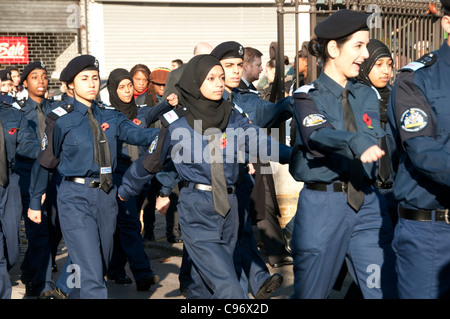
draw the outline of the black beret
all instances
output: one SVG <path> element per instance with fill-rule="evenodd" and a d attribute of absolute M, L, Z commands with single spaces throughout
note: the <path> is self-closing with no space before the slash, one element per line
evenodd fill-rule
<path fill-rule="evenodd" d="M 232 41 L 227 41 L 229 42 L 224 42 L 218 45 L 212 50 L 211 54 L 220 60 L 224 59 L 233 58 L 240 58 L 244 59 L 244 47 L 240 44 L 236 42 Z"/>
<path fill-rule="evenodd" d="M 77 74 L 84 70 L 95 70 L 99 71 L 99 62 L 94 56 L 90 55 L 81 55 L 72 59 L 63 70 L 60 75 L 60 81 L 68 83 L 72 82 Z"/>
<path fill-rule="evenodd" d="M 450 14 L 450 0 L 440 0 L 445 14 Z"/>
<path fill-rule="evenodd" d="M 342 9 L 334 13 L 328 17 L 320 23 L 315 27 L 314 32 L 318 38 L 327 39 L 338 39 L 352 34 L 358 31 L 363 30 L 368 30 L 367 20 L 370 15 L 366 13 L 344 9 Z"/>
<path fill-rule="evenodd" d="M 21 75 L 20 82 L 19 84 L 23 84 L 23 83 L 27 78 L 28 75 L 34 70 L 38 69 L 42 69 L 46 71 L 46 67 L 44 63 L 40 61 L 36 61 L 27 65 L 24 69 Z"/>
<path fill-rule="evenodd" d="M 11 75 L 11 74 L 10 70 L 4 69 L 5 70 L 0 70 L 0 80 L 3 81 L 12 80 Z"/>

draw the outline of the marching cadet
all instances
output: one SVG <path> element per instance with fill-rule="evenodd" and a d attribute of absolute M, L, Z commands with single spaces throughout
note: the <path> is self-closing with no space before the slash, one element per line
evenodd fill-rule
<path fill-rule="evenodd" d="M 21 267 L 21 281 L 25 284 L 27 296 L 52 296 L 54 285 L 52 278 L 52 251 L 55 252 L 61 238 L 61 232 L 57 223 L 56 192 L 56 185 L 59 184 L 60 178 L 59 174 L 52 174 L 46 194 L 47 198 L 43 211 L 45 217 L 40 224 L 33 223 L 27 216 L 29 204 L 29 190 L 31 169 L 35 160 L 18 154 L 15 169 L 20 178 L 20 184 L 22 200 L 22 213 L 24 220 L 28 245 Z M 30 127 L 35 131 L 35 139 L 38 143 L 43 137 L 46 125 L 45 121 L 46 115 L 59 105 L 59 102 L 51 102 L 44 97 L 49 83 L 46 66 L 40 61 L 36 61 L 27 65 L 22 72 L 19 84 L 24 86 L 28 93 L 28 98 L 17 102 L 29 123 Z"/>
<path fill-rule="evenodd" d="M 108 266 L 111 255 L 117 213 L 116 188 L 113 183 L 112 173 L 116 165 L 117 146 L 123 142 L 134 145 L 149 145 L 157 133 L 152 129 L 141 129 L 119 112 L 95 101 L 99 91 L 100 82 L 98 61 L 92 55 L 81 55 L 71 60 L 66 67 L 67 85 L 74 93 L 73 104 L 64 104 L 50 112 L 47 118 L 47 125 L 38 159 L 33 167 L 30 188 L 30 206 L 27 216 L 34 222 L 39 224 L 42 220 L 40 208 L 42 195 L 45 191 L 49 170 L 57 170 L 62 177 L 62 181 L 58 191 L 57 200 L 60 224 L 72 263 L 77 266 L 74 273 L 77 280 L 68 298 L 107 298 L 107 290 L 103 272 Z"/>
<path fill-rule="evenodd" d="M 260 255 L 253 234 L 252 221 L 258 225 L 268 258 L 271 266 L 276 267 L 292 264 L 292 258 L 285 249 L 284 238 L 276 214 L 277 205 L 276 201 L 275 190 L 271 174 L 261 174 L 263 165 L 267 169 L 271 163 L 262 164 L 258 161 L 249 165 L 250 169 L 256 168 L 255 172 L 249 172 L 255 175 L 255 182 L 245 170 L 241 163 L 240 177 L 237 184 L 237 194 L 239 207 L 241 215 L 239 239 L 236 251 L 236 258 L 237 272 L 241 267 L 243 272 L 241 279 L 244 286 L 249 286 L 255 298 L 262 299 L 266 298 L 282 284 L 282 276 L 276 273 L 271 275 Z M 262 128 L 276 126 L 281 122 L 292 116 L 291 102 L 293 98 L 286 98 L 275 104 L 264 100 L 258 96 L 257 92 L 249 89 L 242 89 L 238 87 L 242 80 L 245 52 L 242 45 L 234 41 L 228 41 L 217 45 L 211 53 L 219 59 L 225 71 L 225 84 L 224 99 L 228 99 L 235 104 L 235 108 L 247 116 L 252 124 Z M 249 217 L 250 203 L 250 198 L 256 195 L 257 199 L 253 206 L 256 213 Z"/>
<path fill-rule="evenodd" d="M 450 99 L 448 87 L 450 80 L 450 39 L 447 38 L 439 49 L 424 56 L 417 61 L 409 64 L 402 68 L 391 93 L 388 110 L 389 123 L 395 133 L 400 161 L 394 184 L 394 194 L 399 203 L 399 218 L 395 231 L 393 246 L 396 253 L 396 268 L 398 275 L 398 289 L 400 298 L 426 299 L 450 298 L 450 274 L 448 270 L 450 255 L 448 251 L 448 243 L 450 239 L 450 159 Z M 450 0 L 441 0 L 444 13 L 441 24 L 444 31 L 450 33 Z"/>
<path fill-rule="evenodd" d="M 20 224 L 22 207 L 20 195 L 19 176 L 14 173 L 15 156 L 19 155 L 25 158 L 35 159 L 39 150 L 39 144 L 35 137 L 34 133 L 23 113 L 19 111 L 20 106 L 12 106 L 0 101 L 0 299 L 10 299 L 12 291 L 11 282 L 7 271 L 19 260 L 19 228 Z"/>
<path fill-rule="evenodd" d="M 150 147 L 148 153 L 133 163 L 124 175 L 123 182 L 119 189 L 119 196 L 124 200 L 139 193 L 144 184 L 166 165 L 171 158 L 178 173 L 185 186 L 181 188 L 178 205 L 179 219 L 185 247 L 192 261 L 191 275 L 193 282 L 189 287 L 188 298 L 249 298 L 240 285 L 233 260 L 233 256 L 236 243 L 239 220 L 237 202 L 235 194 L 235 185 L 239 172 L 238 153 L 244 150 L 234 147 L 241 145 L 254 156 L 265 156 L 261 152 L 251 148 L 249 143 L 264 145 L 272 140 L 249 123 L 247 119 L 234 109 L 232 104 L 222 98 L 224 87 L 224 71 L 218 59 L 211 55 L 198 55 L 191 59 L 185 68 L 177 85 L 179 92 L 179 108 L 165 114 L 162 118 L 163 125 L 157 138 Z M 285 162 L 288 158 L 291 149 L 274 142 L 276 147 L 281 146 L 280 161 Z M 242 128 L 245 134 L 236 133 L 237 128 Z"/>
<path fill-rule="evenodd" d="M 152 271 L 149 259 L 145 251 L 141 234 L 140 211 L 137 204 L 136 198 L 123 202 L 118 199 L 118 205 L 117 228 L 114 237 L 114 246 L 113 253 L 108 273 L 108 279 L 113 280 L 117 283 L 131 283 L 131 279 L 126 275 L 125 266 L 127 259 L 136 282 L 136 287 L 138 291 L 145 291 L 149 289 L 151 285 L 155 284 L 159 281 L 159 277 Z M 175 94 L 168 96 L 166 100 L 154 107 L 138 107 L 135 102 L 134 95 L 133 80 L 131 74 L 125 69 L 118 68 L 112 71 L 109 76 L 107 84 L 111 106 L 123 114 L 137 126 L 147 127 L 177 104 L 177 99 Z M 124 143 L 118 154 L 117 161 L 117 165 L 113 175 L 117 186 L 121 184 L 122 177 L 128 167 L 139 157 L 141 153 L 138 146 Z"/>
<path fill-rule="evenodd" d="M 385 133 L 380 125 L 379 106 L 377 95 L 373 89 L 353 79 L 359 74 L 360 65 L 368 56 L 367 46 L 369 39 L 366 14 L 349 10 L 339 10 L 317 25 L 314 31 L 317 37 L 309 43 L 309 52 L 321 59 L 324 69 L 317 80 L 296 90 L 294 94 L 294 116 L 297 136 L 290 162 L 289 171 L 296 181 L 304 181 L 304 187 L 300 192 L 292 239 L 292 251 L 294 259 L 294 298 L 328 298 L 345 258 L 352 277 L 361 290 L 364 298 L 396 298 L 394 263 L 394 256 L 391 246 L 393 227 L 384 201 L 374 184 L 377 160 L 385 154 L 377 145 Z"/>

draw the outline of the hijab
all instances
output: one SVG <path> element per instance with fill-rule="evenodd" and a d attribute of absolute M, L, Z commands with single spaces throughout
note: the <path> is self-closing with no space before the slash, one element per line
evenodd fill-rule
<path fill-rule="evenodd" d="M 119 68 L 112 71 L 109 76 L 107 83 L 107 87 L 109 92 L 109 100 L 111 105 L 117 110 L 123 113 L 128 119 L 133 120 L 137 115 L 137 108 L 134 97 L 134 95 L 132 99 L 129 103 L 124 103 L 119 97 L 117 93 L 117 89 L 121 81 L 125 79 L 129 79 L 133 83 L 132 77 L 130 73 L 126 70 L 121 68 Z"/>
<path fill-rule="evenodd" d="M 382 88 L 376 88 L 370 80 L 369 75 L 373 67 L 378 59 L 386 57 L 392 58 L 391 53 L 388 47 L 382 42 L 376 39 L 371 39 L 368 44 L 367 47 L 369 53 L 369 57 L 361 64 L 359 73 L 358 80 L 370 86 L 373 86 L 379 93 L 381 97 L 380 104 L 380 118 L 382 122 L 387 123 L 388 119 L 386 113 L 387 106 L 391 90 L 389 84 Z"/>
<path fill-rule="evenodd" d="M 224 131 L 227 126 L 229 117 L 233 106 L 231 103 L 221 98 L 222 99 L 216 101 L 205 98 L 200 91 L 200 89 L 207 75 L 212 68 L 217 65 L 221 66 L 220 62 L 215 56 L 205 54 L 196 56 L 189 61 L 184 69 L 179 81 L 175 84 L 179 91 L 179 104 L 187 108 L 188 112 L 186 119 L 189 125 L 194 129 L 194 120 L 202 120 L 202 134 L 209 128 L 217 128 Z"/>

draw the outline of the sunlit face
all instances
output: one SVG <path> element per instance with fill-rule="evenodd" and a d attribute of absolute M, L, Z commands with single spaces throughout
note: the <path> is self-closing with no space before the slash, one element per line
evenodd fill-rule
<path fill-rule="evenodd" d="M 246 80 L 250 82 L 250 83 L 255 81 L 259 79 L 260 73 L 263 71 L 261 58 L 256 56 L 252 63 L 244 63 L 245 75 Z"/>
<path fill-rule="evenodd" d="M 73 83 L 69 84 L 69 88 L 73 88 L 74 97 L 79 101 L 88 106 L 90 106 L 92 102 L 96 97 L 98 95 L 100 84 L 99 72 L 96 70 L 87 70 L 81 72 L 74 77 Z"/>
<path fill-rule="evenodd" d="M 334 41 L 329 41 L 328 46 L 329 52 L 332 59 L 328 60 L 327 63 L 334 63 L 334 71 L 338 77 L 353 78 L 359 75 L 360 66 L 363 61 L 369 57 L 367 46 L 369 42 L 369 31 L 357 31 L 339 48 L 336 46 L 334 50 L 333 47 L 330 51 L 330 44 L 332 48 L 332 42 L 337 43 Z"/>
<path fill-rule="evenodd" d="M 161 84 L 155 83 L 153 81 L 153 86 L 155 90 L 155 92 L 158 96 L 162 96 L 164 94 L 165 84 Z"/>
<path fill-rule="evenodd" d="M 11 70 L 11 76 L 13 83 L 13 85 L 17 87 L 19 84 L 20 80 L 20 76 L 19 71 L 15 70 Z"/>
<path fill-rule="evenodd" d="M 123 79 L 119 84 L 116 91 L 119 98 L 122 102 L 126 103 L 130 103 L 133 97 L 134 88 L 133 86 L 133 82 L 128 79 Z"/>
<path fill-rule="evenodd" d="M 243 70 L 243 59 L 241 58 L 231 58 L 229 59 L 224 59 L 220 61 L 224 70 L 225 74 L 225 85 L 230 91 L 234 88 L 238 87 L 242 76 Z"/>
<path fill-rule="evenodd" d="M 224 71 L 222 67 L 218 65 L 216 65 L 209 71 L 207 75 L 200 88 L 201 94 L 206 98 L 212 100 L 220 100 L 224 92 L 225 86 L 225 75 Z"/>
<path fill-rule="evenodd" d="M 308 63 L 307 58 L 303 57 L 299 57 L 298 60 L 298 73 L 301 74 L 305 75 L 307 72 Z"/>
<path fill-rule="evenodd" d="M 149 83 L 149 81 L 147 77 L 143 72 L 139 71 L 137 72 L 136 72 L 132 78 L 133 78 L 134 89 L 136 93 L 140 93 L 144 92 L 147 88 Z"/>
<path fill-rule="evenodd" d="M 23 82 L 28 91 L 29 96 L 34 100 L 38 100 L 44 98 L 46 92 L 48 88 L 48 81 L 47 72 L 43 69 L 37 69 L 30 72 L 27 77 Z"/>
<path fill-rule="evenodd" d="M 392 58 L 386 57 L 382 57 L 384 58 L 380 58 L 376 61 L 369 74 L 369 79 L 373 85 L 377 88 L 382 88 L 386 86 L 390 79 L 392 74 L 393 66 L 393 62 Z"/>

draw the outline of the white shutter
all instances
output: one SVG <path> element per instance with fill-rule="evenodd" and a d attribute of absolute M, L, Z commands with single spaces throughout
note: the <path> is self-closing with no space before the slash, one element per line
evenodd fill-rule
<path fill-rule="evenodd" d="M 182 59 L 185 63 L 192 57 L 195 44 L 201 41 L 207 42 L 214 46 L 225 41 L 236 41 L 245 46 L 254 47 L 263 53 L 263 64 L 269 60 L 269 47 L 270 43 L 277 40 L 277 13 L 275 5 L 201 5 L 178 5 L 144 4 L 103 3 L 103 49 L 105 70 L 107 74 L 114 69 L 119 67 L 129 69 L 137 63 L 145 64 L 152 70 L 158 67 L 170 67 L 171 60 Z M 295 54 L 295 38 L 294 15 L 285 15 L 285 54 L 293 61 Z M 309 35 L 309 17 L 306 13 L 299 22 L 308 27 L 302 32 Z M 303 41 L 308 39 L 299 39 Z"/>

